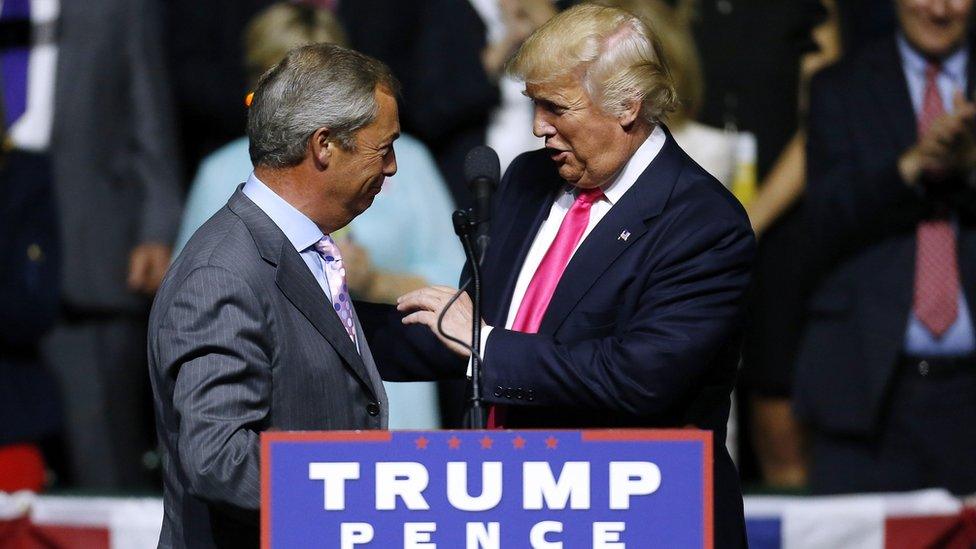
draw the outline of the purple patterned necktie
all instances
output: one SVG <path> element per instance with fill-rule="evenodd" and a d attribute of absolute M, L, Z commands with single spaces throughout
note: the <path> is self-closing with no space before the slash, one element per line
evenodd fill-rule
<path fill-rule="evenodd" d="M 27 93 L 27 81 L 30 47 L 16 47 L 0 52 L 0 79 L 4 85 L 0 91 L 4 95 L 0 100 L 0 104 L 3 108 L 4 120 L 0 120 L 4 128 L 9 129 L 24 113 L 26 109 Z M 0 20 L 7 21 L 30 19 L 30 0 L 3 0 L 0 15 Z"/>
<path fill-rule="evenodd" d="M 343 265 L 340 250 L 331 236 L 326 235 L 313 246 L 323 259 L 325 275 L 329 286 L 333 308 L 354 344 L 357 344 L 356 331 L 352 311 L 352 307 L 345 277 L 345 269 Z"/>

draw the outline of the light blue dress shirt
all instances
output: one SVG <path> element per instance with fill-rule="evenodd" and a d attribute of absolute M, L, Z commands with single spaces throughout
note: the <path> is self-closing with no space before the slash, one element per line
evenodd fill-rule
<path fill-rule="evenodd" d="M 331 294 L 321 257 L 313 246 L 325 236 L 316 224 L 269 188 L 252 173 L 244 185 L 242 192 L 270 217 L 273 222 L 280 228 L 286 237 L 303 259 L 322 289 L 327 299 L 331 300 Z"/>
<path fill-rule="evenodd" d="M 422 143 L 407 135 L 402 135 L 395 143 L 398 173 L 387 180 L 370 208 L 350 223 L 350 237 L 367 251 L 373 264 L 380 269 L 422 276 L 428 283 L 455 286 L 464 261 L 463 252 L 454 234 L 451 219 L 454 206 L 433 158 Z M 202 161 L 190 190 L 174 252 L 174 258 L 198 228 L 224 205 L 242 181 L 249 181 L 253 170 L 248 151 L 248 139 L 242 137 L 217 150 Z M 390 408 L 390 429 L 432 429 L 440 426 L 435 383 L 395 383 L 385 382 Z M 296 239 L 288 238 L 300 253 L 323 235 L 319 229 L 314 238 L 307 226 L 303 230 L 296 229 Z M 328 286 L 316 251 L 301 255 L 313 271 L 319 270 L 316 278 L 328 296 Z"/>
<path fill-rule="evenodd" d="M 956 356 L 972 353 L 976 348 L 972 321 L 967 301 L 961 287 L 958 297 L 958 315 L 956 320 L 941 338 L 936 338 L 916 317 L 913 310 L 910 315 L 905 338 L 905 351 L 909 354 L 919 356 Z M 965 90 L 967 82 L 966 68 L 968 61 L 968 52 L 964 47 L 942 61 L 941 69 L 936 80 L 945 110 L 950 113 L 953 109 L 953 97 L 955 90 Z M 898 46 L 913 106 L 917 117 L 921 110 L 924 97 L 927 60 L 910 46 L 904 36 L 898 35 Z"/>

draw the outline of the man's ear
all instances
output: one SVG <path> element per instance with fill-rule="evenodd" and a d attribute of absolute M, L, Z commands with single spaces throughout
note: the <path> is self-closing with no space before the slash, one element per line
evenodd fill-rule
<path fill-rule="evenodd" d="M 323 127 L 314 131 L 309 140 L 309 149 L 316 166 L 320 169 L 324 170 L 329 166 L 335 146 L 336 146 L 332 139 L 331 133 L 328 128 Z"/>
<path fill-rule="evenodd" d="M 636 121 L 640 114 L 642 103 L 641 98 L 635 97 L 626 101 L 624 105 L 625 109 L 618 117 L 618 121 L 623 128 L 628 129 Z"/>

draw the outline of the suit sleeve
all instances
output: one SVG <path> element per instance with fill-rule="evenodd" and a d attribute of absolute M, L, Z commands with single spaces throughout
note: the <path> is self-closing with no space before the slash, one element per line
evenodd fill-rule
<path fill-rule="evenodd" d="M 206 500 L 247 509 L 258 509 L 260 496 L 259 455 L 259 433 L 266 423 L 269 412 L 272 387 L 269 332 L 258 299 L 247 284 L 229 271 L 213 267 L 203 267 L 192 272 L 182 284 L 165 316 L 157 337 L 166 343 L 160 345 L 160 362 L 166 365 L 174 382 L 173 406 L 180 422 L 179 456 L 192 494 Z"/>
<path fill-rule="evenodd" d="M 867 245 L 901 231 L 911 230 L 921 215 L 924 202 L 922 194 L 904 182 L 898 170 L 896 155 L 869 166 L 858 154 L 854 124 L 859 123 L 856 113 L 849 112 L 849 100 L 845 99 L 845 82 L 836 71 L 829 69 L 816 77 L 812 83 L 807 145 L 807 185 L 804 209 L 810 250 L 805 260 L 818 264 L 811 271 L 821 271 Z"/>
<path fill-rule="evenodd" d="M 174 112 L 171 95 L 171 88 L 165 65 L 163 43 L 160 35 L 161 21 L 157 2 L 150 0 L 133 0 L 126 3 L 128 11 L 125 51 L 129 77 L 133 147 L 129 154 L 133 155 L 132 164 L 143 190 L 142 220 L 139 232 L 139 242 L 157 242 L 171 244 L 176 236 L 181 206 L 181 189 L 179 164 L 175 141 Z"/>
<path fill-rule="evenodd" d="M 446 348 L 425 325 L 404 325 L 401 321 L 404 315 L 391 305 L 362 302 L 355 302 L 356 313 L 362 325 L 366 339 L 370 344 L 370 350 L 382 378 L 386 381 L 423 381 L 447 379 L 463 379 L 465 361 Z"/>
<path fill-rule="evenodd" d="M 558 341 L 549 335 L 527 334 L 495 328 L 488 339 L 483 381 L 486 387 L 517 386 L 534 392 L 533 406 L 568 406 L 606 410 L 640 416 L 649 416 L 671 408 L 702 380 L 712 359 L 726 347 L 740 328 L 741 301 L 749 281 L 755 241 L 748 226 L 740 221 L 715 220 L 688 233 L 667 238 L 672 244 L 661 252 L 661 260 L 646 278 L 636 311 L 624 329 L 610 337 L 580 340 Z M 506 404 L 511 401 L 496 400 L 489 392 L 487 399 Z"/>

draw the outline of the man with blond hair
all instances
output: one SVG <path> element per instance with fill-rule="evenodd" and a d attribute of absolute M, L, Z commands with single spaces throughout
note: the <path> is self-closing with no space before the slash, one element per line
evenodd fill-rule
<path fill-rule="evenodd" d="M 739 351 L 743 294 L 749 282 L 755 243 L 746 214 L 733 197 L 677 146 L 662 120 L 677 102 L 669 70 L 653 32 L 635 16 L 617 9 L 582 4 L 553 18 L 530 37 L 510 63 L 510 72 L 525 82 L 525 93 L 535 102 L 533 133 L 545 139 L 546 148 L 518 156 L 504 175 L 493 214 L 491 241 L 483 262 L 483 383 L 490 408 L 489 427 L 524 428 L 696 427 L 714 431 L 715 543 L 722 548 L 745 545 L 741 495 L 735 469 L 723 444 Z M 437 317 L 455 290 L 432 286 L 406 295 L 398 303 L 406 324 L 425 324 L 436 334 Z M 457 338 L 471 341 L 470 302 L 465 295 L 445 316 L 443 330 Z M 444 339 L 442 343 L 464 357 L 469 351 Z M 376 360 L 405 360 L 405 352 Z"/>

